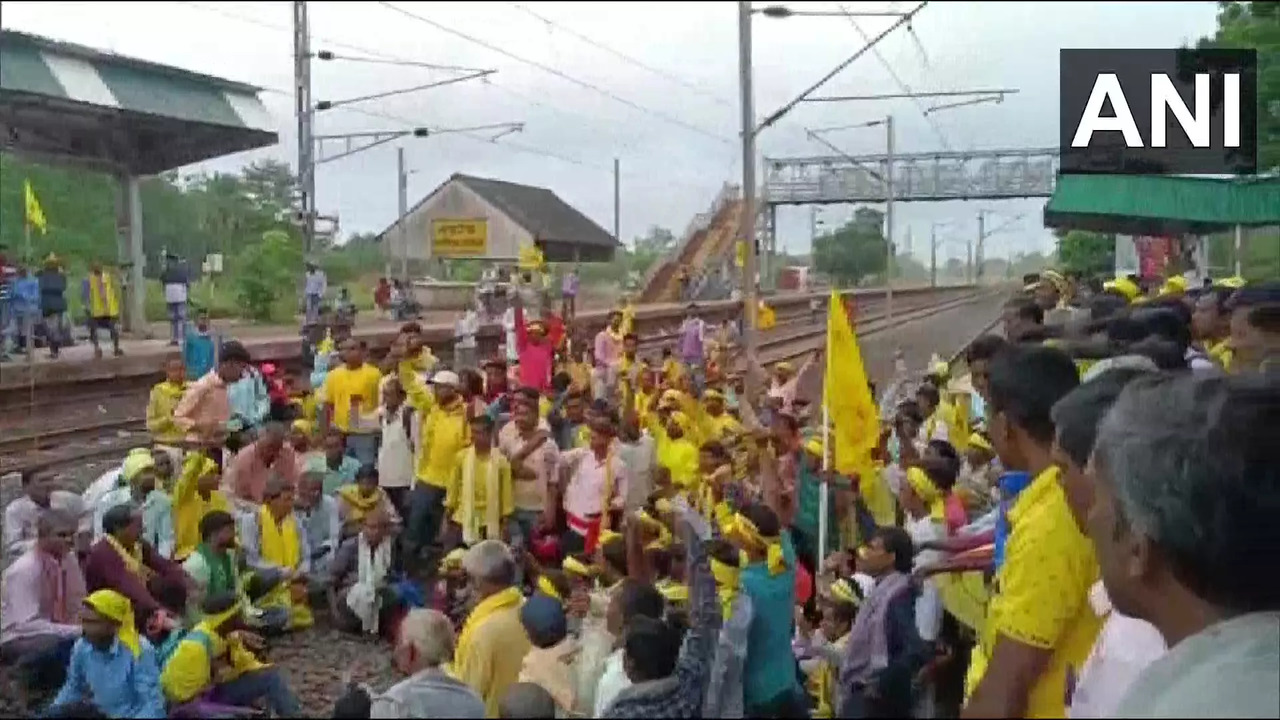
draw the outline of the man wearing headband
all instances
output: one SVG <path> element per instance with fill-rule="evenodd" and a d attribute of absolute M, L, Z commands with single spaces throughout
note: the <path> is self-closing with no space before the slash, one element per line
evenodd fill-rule
<path fill-rule="evenodd" d="M 99 590 L 86 597 L 80 611 L 83 634 L 73 647 L 65 681 L 46 713 L 51 714 L 79 703 L 89 703 L 106 717 L 123 718 L 165 718 L 166 710 L 159 683 L 159 671 L 155 650 L 147 639 L 139 636 L 136 628 L 132 604 L 125 596 L 113 590 Z"/>
<path fill-rule="evenodd" d="M 202 603 L 203 619 L 183 635 L 166 661 L 159 680 L 167 700 L 176 705 L 174 716 L 219 717 L 243 715 L 244 710 L 262 701 L 274 717 L 297 717 L 300 710 L 299 703 L 279 669 L 258 660 L 254 652 L 262 649 L 262 639 L 246 630 L 242 622 L 243 602 L 235 593 L 225 592 L 208 598 Z"/>

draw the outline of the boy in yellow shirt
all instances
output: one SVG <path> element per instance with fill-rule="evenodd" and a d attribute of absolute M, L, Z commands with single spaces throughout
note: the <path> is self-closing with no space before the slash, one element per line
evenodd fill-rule
<path fill-rule="evenodd" d="M 478 415 L 469 421 L 472 445 L 459 453 L 454 476 L 448 488 L 444 504 L 449 517 L 452 534 L 468 547 L 484 539 L 504 540 L 508 537 L 507 526 L 515 511 L 513 486 L 510 464 L 504 456 L 493 448 L 494 422 L 488 415 Z"/>
<path fill-rule="evenodd" d="M 164 363 L 165 380 L 154 386 L 150 393 L 146 416 L 147 427 L 157 447 L 167 453 L 175 463 L 181 458 L 181 450 L 177 447 L 182 441 L 185 433 L 174 421 L 174 411 L 186 390 L 185 367 L 182 357 L 175 354 L 167 357 Z"/>

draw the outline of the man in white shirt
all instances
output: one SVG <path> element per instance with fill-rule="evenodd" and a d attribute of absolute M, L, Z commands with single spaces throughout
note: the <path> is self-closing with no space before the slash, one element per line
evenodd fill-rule
<path fill-rule="evenodd" d="M 1100 579 L 1090 589 L 1089 602 L 1094 612 L 1104 623 L 1073 687 L 1068 687 L 1068 715 L 1073 718 L 1097 718 L 1114 717 L 1120 701 L 1142 670 L 1166 652 L 1165 641 L 1152 624 L 1115 612 Z M 1145 369 L 1121 368 L 1105 372 L 1079 386 L 1055 405 L 1051 414 L 1057 432 L 1052 456 L 1062 471 L 1063 488 L 1073 516 L 1083 531 L 1094 500 L 1093 480 L 1085 469 L 1097 438 L 1098 424 L 1131 380 L 1151 373 Z"/>
<path fill-rule="evenodd" d="M 317 320 L 320 308 L 327 290 L 327 277 L 323 270 L 319 269 L 313 262 L 307 262 L 304 283 L 305 316 L 307 324 L 314 324 Z"/>
<path fill-rule="evenodd" d="M 10 502 L 4 510 L 3 523 L 3 561 L 5 566 L 25 553 L 36 542 L 40 517 L 48 511 L 57 511 L 76 521 L 84 514 L 84 506 L 81 497 L 74 493 L 55 488 L 56 484 L 52 475 L 45 471 L 26 471 L 21 476 L 23 495 Z"/>
<path fill-rule="evenodd" d="M 475 307 L 468 307 L 461 316 L 455 322 L 454 367 L 456 371 L 464 368 L 475 368 L 477 364 L 477 337 L 480 327 L 479 315 Z"/>

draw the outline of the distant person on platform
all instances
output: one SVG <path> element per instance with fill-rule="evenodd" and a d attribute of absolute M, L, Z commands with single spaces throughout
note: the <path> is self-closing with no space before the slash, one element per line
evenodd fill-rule
<path fill-rule="evenodd" d="M 178 256 L 166 253 L 165 265 L 160 277 L 163 288 L 171 332 L 170 346 L 178 346 L 184 334 L 189 293 L 189 276 L 187 266 Z"/>
<path fill-rule="evenodd" d="M 187 381 L 194 381 L 213 371 L 216 360 L 218 337 L 211 329 L 208 310 L 201 309 L 197 312 L 195 322 L 187 324 L 182 351 Z"/>
<path fill-rule="evenodd" d="M 477 367 L 477 336 L 479 332 L 481 320 L 475 306 L 469 306 L 455 322 L 454 333 L 455 342 L 454 347 L 454 358 L 453 369 L 458 370 Z"/>
<path fill-rule="evenodd" d="M 562 314 L 566 321 L 571 321 L 576 315 L 576 298 L 578 294 L 580 281 L 576 265 L 568 271 L 564 276 L 562 282 Z"/>
<path fill-rule="evenodd" d="M 34 329 L 40 313 L 40 298 L 39 281 L 23 264 L 17 267 L 17 275 L 12 284 L 11 300 L 16 337 L 21 344 L 22 352 L 28 353 L 34 345 Z"/>
<path fill-rule="evenodd" d="M 66 331 L 65 320 L 67 305 L 65 294 L 67 287 L 67 280 L 59 258 L 52 253 L 45 259 L 44 267 L 38 275 L 41 314 L 44 320 L 45 334 L 51 358 L 56 359 Z"/>
<path fill-rule="evenodd" d="M 324 272 L 313 262 L 307 262 L 306 267 L 305 280 L 304 285 L 305 321 L 308 325 L 315 323 L 318 317 L 320 308 L 327 292 L 327 278 Z"/>
<path fill-rule="evenodd" d="M 120 309 L 120 297 L 113 274 L 105 271 L 100 263 L 94 262 L 90 267 L 90 272 L 82 284 L 82 303 L 88 314 L 89 337 L 94 350 L 95 359 L 99 359 L 103 356 L 98 341 L 98 331 L 104 329 L 110 334 L 114 355 L 118 357 L 123 355 L 120 345 L 119 325 Z"/>

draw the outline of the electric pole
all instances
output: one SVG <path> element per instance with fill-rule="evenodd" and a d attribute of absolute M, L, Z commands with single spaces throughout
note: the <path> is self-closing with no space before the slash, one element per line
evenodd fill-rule
<path fill-rule="evenodd" d="M 966 282 L 973 282 L 974 278 L 973 270 L 974 252 L 974 245 L 971 240 L 968 245 L 968 251 L 966 271 Z M 979 251 L 985 238 L 985 211 L 979 209 L 978 214 L 978 227 L 977 240 Z"/>
<path fill-rule="evenodd" d="M 931 230 L 930 274 L 930 287 L 937 287 L 937 251 L 938 243 L 936 229 L 937 231 L 937 223 L 934 223 Z"/>
<path fill-rule="evenodd" d="M 405 155 L 403 147 L 397 147 L 398 207 L 398 242 L 400 253 L 400 264 L 399 273 L 401 281 L 407 285 L 409 281 L 408 270 L 408 241 L 407 220 L 408 208 L 407 189 L 408 175 L 405 165 Z"/>
<path fill-rule="evenodd" d="M 746 243 L 742 282 L 743 308 L 743 343 L 747 357 L 753 361 L 757 359 L 758 334 L 756 329 L 758 297 L 757 281 L 758 249 L 756 244 L 757 216 L 756 202 L 755 151 L 757 129 L 755 125 L 752 68 L 752 13 L 751 2 L 740 0 L 738 6 L 740 103 L 742 131 L 742 152 L 743 234 L 742 241 Z M 754 373 L 747 373 L 745 392 L 748 402 L 755 402 L 759 394 L 759 381 Z"/>
<path fill-rule="evenodd" d="M 307 2 L 303 0 L 294 0 L 293 11 L 295 69 L 295 98 L 297 121 L 297 171 L 300 209 L 305 253 L 310 254 L 313 249 L 315 234 L 315 177 L 313 135 L 313 107 L 311 91 L 311 54 Z"/>
<path fill-rule="evenodd" d="M 613 229 L 615 239 L 621 242 L 620 233 L 620 162 L 618 158 L 614 158 L 613 165 L 613 196 L 614 206 Z"/>

